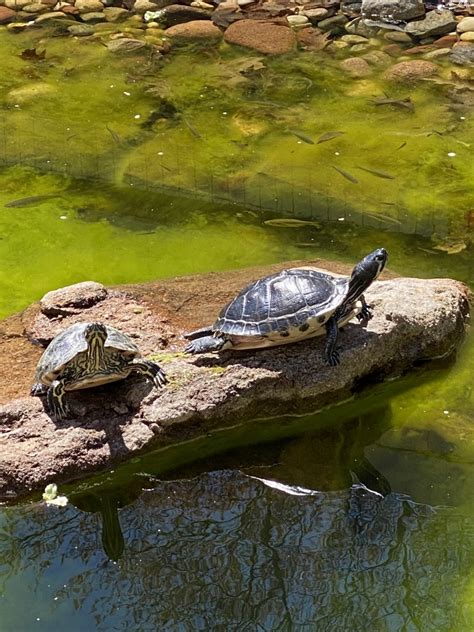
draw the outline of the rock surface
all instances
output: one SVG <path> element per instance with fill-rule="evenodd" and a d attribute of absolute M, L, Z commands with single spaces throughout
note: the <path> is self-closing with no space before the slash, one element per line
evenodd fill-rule
<path fill-rule="evenodd" d="M 400 375 L 419 359 L 440 355 L 452 349 L 462 337 L 468 312 L 467 289 L 460 283 L 449 280 L 396 279 L 375 283 L 365 295 L 374 308 L 374 317 L 366 328 L 350 323 L 340 335 L 341 365 L 335 369 L 326 365 L 322 356 L 325 341 L 318 339 L 254 352 L 186 357 L 180 352 L 183 348 L 182 332 L 213 321 L 221 307 L 251 280 L 301 262 L 286 264 L 221 273 L 179 278 L 144 285 L 105 290 L 106 297 L 77 312 L 51 318 L 42 313 L 38 304 L 0 323 L 0 396 L 4 404 L 0 409 L 0 497 L 7 499 L 26 494 L 52 481 L 61 482 L 74 479 L 111 466 L 144 449 L 203 434 L 212 428 L 257 417 L 314 410 L 349 398 L 366 383 Z M 27 396 L 36 364 L 44 348 L 31 343 L 33 339 L 49 340 L 57 333 L 75 322 L 99 320 L 122 329 L 134 338 L 145 356 L 152 356 L 167 372 L 170 385 L 158 392 L 137 378 L 67 395 L 76 418 L 56 424 L 45 411 L 41 399 Z M 349 267 L 315 261 L 305 263 L 349 273 Z M 78 293 L 76 287 L 57 295 Z"/>
<path fill-rule="evenodd" d="M 296 36 L 290 27 L 254 20 L 240 20 L 230 25 L 225 32 L 224 37 L 226 42 L 246 47 L 260 52 L 266 54 L 282 54 L 290 52 L 296 47 Z"/>

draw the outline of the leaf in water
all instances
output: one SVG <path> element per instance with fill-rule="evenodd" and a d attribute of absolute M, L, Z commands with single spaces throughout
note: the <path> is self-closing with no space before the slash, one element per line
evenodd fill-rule
<path fill-rule="evenodd" d="M 371 174 L 384 179 L 395 179 L 395 176 L 383 171 L 373 169 L 360 166 L 357 166 L 357 168 L 365 171 Z"/>
<path fill-rule="evenodd" d="M 346 132 L 340 131 L 330 131 L 325 133 L 318 138 L 317 143 L 318 144 L 329 141 L 340 136 L 344 134 Z"/>
<path fill-rule="evenodd" d="M 51 483 L 46 486 L 43 495 L 43 499 L 47 501 L 53 500 L 57 495 L 57 486 L 55 483 Z"/>

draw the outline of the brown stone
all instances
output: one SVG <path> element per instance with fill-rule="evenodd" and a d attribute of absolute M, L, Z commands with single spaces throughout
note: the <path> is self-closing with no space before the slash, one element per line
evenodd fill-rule
<path fill-rule="evenodd" d="M 48 292 L 40 301 L 40 308 L 43 315 L 50 316 L 67 315 L 76 313 L 82 310 L 93 306 L 106 298 L 107 294 L 107 290 L 102 284 L 90 281 L 86 281 L 52 291 Z"/>
<path fill-rule="evenodd" d="M 15 17 L 17 13 L 13 10 L 9 8 L 4 6 L 0 6 L 0 24 L 7 24 L 12 21 Z"/>
<path fill-rule="evenodd" d="M 0 323 L 0 397 L 5 403 L 0 409 L 0 498 L 13 498 L 43 487 L 49 482 L 61 483 L 112 466 L 142 450 L 201 435 L 213 428 L 262 416 L 313 411 L 351 397 L 361 384 L 401 375 L 421 358 L 436 357 L 452 349 L 463 336 L 468 312 L 468 290 L 460 283 L 445 279 L 395 279 L 374 283 L 365 294 L 375 314 L 366 327 L 350 323 L 340 335 L 341 363 L 339 367 L 328 367 L 323 360 L 324 340 L 316 338 L 300 343 L 252 352 L 183 357 L 182 332 L 212 322 L 223 305 L 251 280 L 292 265 L 319 265 L 322 261 L 304 261 L 222 273 L 192 276 L 108 290 L 106 298 L 80 313 L 46 319 L 38 304 Z M 144 354 L 155 359 L 167 372 L 170 384 L 159 392 L 139 379 L 129 379 L 104 386 L 67 394 L 74 417 L 68 421 L 54 422 L 44 408 L 42 400 L 27 396 L 41 348 L 29 341 L 36 335 L 47 340 L 76 321 L 99 321 L 117 327 L 132 336 Z M 324 267 L 339 272 L 350 273 L 350 267 L 325 263 Z"/>
<path fill-rule="evenodd" d="M 296 46 L 296 37 L 294 31 L 289 27 L 266 22 L 254 20 L 241 20 L 231 24 L 225 32 L 224 37 L 226 42 L 253 49 L 265 54 L 274 55 L 287 53 L 293 51 Z"/>
<path fill-rule="evenodd" d="M 403 52 L 403 51 L 402 47 L 397 44 L 394 43 L 383 47 L 382 50 L 384 52 L 392 57 L 396 57 L 400 56 Z"/>
<path fill-rule="evenodd" d="M 166 36 L 170 37 L 174 44 L 179 41 L 187 42 L 190 41 L 214 41 L 216 42 L 221 40 L 222 36 L 222 31 L 210 21 L 200 20 L 197 20 L 175 25 L 165 30 Z"/>
<path fill-rule="evenodd" d="M 443 48 L 452 47 L 458 40 L 458 38 L 456 34 L 449 34 L 439 38 L 439 39 L 433 42 L 433 45 L 438 48 Z"/>
<path fill-rule="evenodd" d="M 432 62 L 423 60 L 413 60 L 409 61 L 404 61 L 394 65 L 386 71 L 384 77 L 386 80 L 400 82 L 412 82 L 432 76 L 439 72 L 439 66 L 438 66 Z"/>
<path fill-rule="evenodd" d="M 311 27 L 307 27 L 296 32 L 297 40 L 301 47 L 307 50 L 314 51 L 323 50 L 331 43 L 330 34 L 321 32 L 319 29 Z"/>
<path fill-rule="evenodd" d="M 366 77 L 372 74 L 372 69 L 369 64 L 365 59 L 357 57 L 350 57 L 340 62 L 340 67 L 354 78 L 361 78 Z"/>
<path fill-rule="evenodd" d="M 431 51 L 435 48 L 433 45 L 422 45 L 418 46 L 415 46 L 404 50 L 404 55 L 422 55 Z"/>

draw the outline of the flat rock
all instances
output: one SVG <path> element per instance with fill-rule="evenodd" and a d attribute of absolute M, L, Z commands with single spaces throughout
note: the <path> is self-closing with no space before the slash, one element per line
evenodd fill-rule
<path fill-rule="evenodd" d="M 340 335 L 341 363 L 339 367 L 328 367 L 323 360 L 324 339 L 316 338 L 300 343 L 259 351 L 188 357 L 181 353 L 184 346 L 183 331 L 212 322 L 223 305 L 251 280 L 293 265 L 312 265 L 347 274 L 351 270 L 346 266 L 318 261 L 306 261 L 221 273 L 183 277 L 148 284 L 108 289 L 106 298 L 72 314 L 47 318 L 38 303 L 0 323 L 0 397 L 3 404 L 0 408 L 0 498 L 11 499 L 41 488 L 51 481 L 59 483 L 81 477 L 114 465 L 143 450 L 201 435 L 214 428 L 267 416 L 314 411 L 350 398 L 366 384 L 401 375 L 419 360 L 451 352 L 462 338 L 468 314 L 468 290 L 463 284 L 447 279 L 426 280 L 405 278 L 375 282 L 365 296 L 374 309 L 374 316 L 366 328 L 350 323 Z M 135 340 L 145 356 L 152 356 L 167 372 L 170 384 L 158 392 L 137 377 L 67 395 L 75 418 L 55 423 L 45 411 L 42 400 L 28 396 L 34 370 L 43 348 L 31 343 L 32 337 L 48 340 L 74 322 L 100 320 L 125 331 Z"/>
<path fill-rule="evenodd" d="M 390 81 L 411 83 L 435 75 L 439 73 L 439 66 L 430 61 L 418 60 L 411 60 L 397 63 L 386 71 L 384 78 Z"/>
<path fill-rule="evenodd" d="M 262 53 L 272 55 L 288 53 L 295 49 L 296 45 L 296 37 L 293 30 L 290 27 L 272 23 L 254 20 L 247 20 L 243 19 L 233 23 L 225 31 L 224 38 L 226 42 L 256 50 Z"/>
<path fill-rule="evenodd" d="M 420 17 L 425 14 L 425 9 L 423 0 L 363 0 L 361 11 L 363 16 L 370 19 L 391 22 L 405 21 Z"/>
<path fill-rule="evenodd" d="M 15 17 L 16 16 L 16 12 L 12 9 L 9 8 L 5 6 L 0 6 L 0 25 L 3 24 L 7 24 L 12 21 Z"/>
<path fill-rule="evenodd" d="M 102 284 L 91 281 L 86 281 L 48 292 L 40 301 L 40 305 L 41 313 L 49 317 L 76 313 L 81 310 L 92 306 L 106 298 L 107 294 L 107 290 Z"/>
<path fill-rule="evenodd" d="M 443 11 L 429 11 L 422 20 L 415 20 L 406 25 L 405 32 L 413 36 L 420 38 L 433 37 L 447 34 L 456 29 L 457 22 L 453 13 L 448 10 Z"/>
<path fill-rule="evenodd" d="M 186 43 L 189 42 L 219 42 L 222 38 L 222 31 L 214 24 L 208 20 L 201 20 L 201 19 L 174 25 L 165 30 L 165 34 L 171 39 L 173 43 L 180 42 Z"/>

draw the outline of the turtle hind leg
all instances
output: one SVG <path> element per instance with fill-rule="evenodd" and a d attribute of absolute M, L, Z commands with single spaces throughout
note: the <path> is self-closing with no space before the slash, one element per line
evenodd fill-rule
<path fill-rule="evenodd" d="M 189 354 L 197 354 L 210 352 L 219 351 L 223 349 L 227 342 L 225 338 L 213 336 L 209 335 L 192 340 L 185 348 L 185 352 Z"/>
<path fill-rule="evenodd" d="M 193 340 L 213 335 L 213 331 L 211 326 L 207 326 L 198 329 L 191 332 L 187 332 L 183 334 L 183 337 L 188 340 Z"/>
<path fill-rule="evenodd" d="M 60 421 L 66 419 L 70 414 L 70 410 L 65 401 L 65 383 L 61 380 L 54 380 L 51 384 L 47 392 L 47 400 L 50 411 L 56 419 Z"/>
<path fill-rule="evenodd" d="M 164 386 L 168 382 L 165 372 L 161 369 L 159 365 L 151 361 L 140 359 L 134 359 L 131 363 L 132 370 L 142 375 L 153 383 L 155 387 L 160 388 Z"/>

